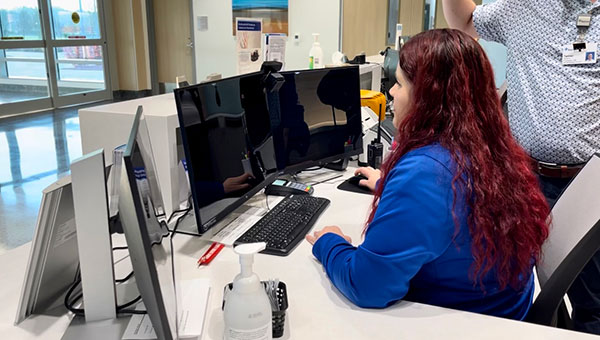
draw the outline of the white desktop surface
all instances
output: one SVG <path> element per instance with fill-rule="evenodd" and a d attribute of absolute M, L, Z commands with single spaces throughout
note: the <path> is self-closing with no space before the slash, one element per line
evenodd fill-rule
<path fill-rule="evenodd" d="M 410 302 L 400 302 L 388 308 L 380 310 L 358 308 L 352 304 L 333 287 L 320 264 L 312 256 L 310 245 L 304 240 L 288 257 L 278 257 L 260 254 L 255 257 L 254 269 L 261 279 L 278 278 L 287 284 L 289 308 L 286 313 L 284 339 L 493 339 L 592 339 L 596 336 L 568 331 L 526 323 Z M 0 256 L 0 268 L 3 274 L 0 278 L 0 333 L 3 339 L 60 339 L 72 318 L 66 315 L 50 316 L 33 316 L 17 326 L 13 325 L 30 245 L 26 244 Z M 208 278 L 211 285 L 211 289 L 202 339 L 222 340 L 224 326 L 221 305 L 223 288 L 239 271 L 239 260 L 230 248 L 225 248 L 209 266 L 198 268 L 196 262 L 208 247 L 209 243 L 198 238 L 180 234 L 175 237 L 177 279 Z M 358 243 L 371 200 L 371 196 L 336 190 L 339 179 L 316 185 L 314 195 L 329 198 L 332 202 L 317 222 L 313 229 L 333 224 L 338 225 Z M 249 204 L 265 206 L 264 195 L 257 195 Z M 345 176 L 351 176 L 351 168 Z"/>

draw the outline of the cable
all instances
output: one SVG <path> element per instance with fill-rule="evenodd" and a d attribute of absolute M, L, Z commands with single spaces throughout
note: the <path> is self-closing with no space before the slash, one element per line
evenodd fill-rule
<path fill-rule="evenodd" d="M 298 173 L 301 172 L 312 171 L 316 171 L 320 170 L 324 168 L 324 166 L 316 166 L 314 167 L 309 168 L 305 169 L 304 169 L 298 172 Z"/>
<path fill-rule="evenodd" d="M 175 235 L 175 233 L 171 233 L 170 237 L 171 263 L 171 267 L 172 265 L 171 271 L 173 283 L 173 287 L 175 298 L 175 320 L 179 319 L 178 313 L 177 298 L 177 287 L 176 280 L 175 267 L 175 263 L 174 256 L 175 256 L 173 243 L 173 239 Z M 176 339 L 179 339 L 179 332 L 178 328 L 180 327 L 175 327 L 176 335 Z M 181 219 L 178 219 L 177 224 L 178 224 Z M 183 215 L 187 215 L 187 212 Z M 191 210 L 191 206 L 190 208 L 188 211 Z"/>
<path fill-rule="evenodd" d="M 123 283 L 127 281 L 134 275 L 134 271 L 131 271 L 127 276 L 121 279 L 116 279 L 115 282 L 118 283 Z"/>
<path fill-rule="evenodd" d="M 179 213 L 183 213 L 187 214 L 191 209 L 193 207 L 191 201 L 192 195 L 189 195 L 187 199 L 188 205 L 188 207 L 184 209 L 174 210 L 171 214 L 167 220 L 167 223 L 170 223 L 175 214 Z"/>
<path fill-rule="evenodd" d="M 121 313 L 138 314 L 145 314 L 149 312 L 137 310 L 131 309 L 133 310 L 126 309 L 124 309 L 128 307 L 135 304 L 142 299 L 142 295 L 138 295 L 136 298 L 119 306 L 117 306 L 117 313 Z M 145 312 L 143 313 L 136 313 L 138 312 Z"/>
<path fill-rule="evenodd" d="M 196 234 L 189 233 L 187 232 L 177 231 L 179 224 L 189 213 L 192 209 L 193 207 L 190 203 L 190 206 L 185 210 L 183 210 L 184 213 L 180 216 L 178 217 L 172 232 L 171 234 L 176 233 L 189 234 L 187 235 L 199 236 Z M 172 215 L 169 220 L 169 222 L 172 217 L 174 216 Z"/>
<path fill-rule="evenodd" d="M 80 315 L 83 316 L 84 314 L 84 310 L 75 308 L 72 305 L 83 296 L 83 294 L 79 294 L 76 299 L 75 299 L 71 302 L 69 302 L 70 296 L 81 281 L 79 280 L 73 283 L 67 292 L 65 296 L 64 302 L 64 306 L 70 311 L 76 315 Z"/>
<path fill-rule="evenodd" d="M 116 312 L 118 313 L 116 314 L 138 314 L 143 315 L 147 314 L 147 311 L 143 310 L 120 310 Z"/>
<path fill-rule="evenodd" d="M 80 293 L 71 300 L 71 296 L 76 288 L 78 287 L 82 280 L 78 280 L 71 285 L 65 296 L 64 303 L 65 307 L 70 311 L 76 315 L 81 316 L 85 316 L 85 312 L 84 309 L 74 307 L 74 304 L 82 298 L 84 294 Z M 147 314 L 147 311 L 139 310 L 130 310 L 124 309 L 136 303 L 141 300 L 141 295 L 134 299 L 122 305 L 116 306 L 116 310 L 117 314 Z"/>
<path fill-rule="evenodd" d="M 343 176 L 344 175 L 340 174 L 333 177 L 320 181 L 318 181 L 314 183 L 310 184 L 310 185 L 314 187 L 315 186 L 319 184 L 322 184 L 331 181 L 331 180 L 339 178 Z"/>
<path fill-rule="evenodd" d="M 82 308 L 75 308 L 74 306 L 76 302 L 83 298 L 83 293 L 80 293 L 71 299 L 71 297 L 76 289 L 82 283 L 81 278 L 80 267 L 79 264 L 72 284 L 65 295 L 64 301 L 64 305 L 69 311 L 78 316 L 85 316 L 85 310 Z M 131 310 L 125 309 L 128 307 L 140 301 L 142 297 L 140 295 L 132 300 L 122 305 L 117 305 L 116 310 L 117 314 L 147 314 L 147 311 L 141 310 Z M 128 280 L 134 275 L 134 271 L 131 271 L 127 276 L 121 279 L 116 279 L 115 282 L 120 283 L 126 282 Z M 125 250 L 129 248 L 125 246 L 126 247 L 114 247 L 112 251 L 119 250 Z"/>

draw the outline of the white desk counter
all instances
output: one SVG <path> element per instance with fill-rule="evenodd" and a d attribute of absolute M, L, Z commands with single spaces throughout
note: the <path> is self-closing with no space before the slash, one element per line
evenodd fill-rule
<path fill-rule="evenodd" d="M 164 202 L 167 213 L 172 211 L 173 204 L 179 200 L 178 193 L 177 150 L 176 129 L 179 125 L 175 101 L 173 93 L 148 97 L 98 106 L 80 109 L 79 114 L 83 155 L 104 147 L 106 163 L 112 163 L 112 151 L 116 147 L 127 143 L 134 117 L 138 106 L 143 104 L 143 111 L 146 118 L 156 164 L 158 179 L 160 183 Z"/>
<path fill-rule="evenodd" d="M 362 309 L 353 305 L 333 287 L 320 264 L 312 256 L 310 245 L 305 240 L 287 257 L 278 257 L 259 254 L 255 257 L 254 270 L 263 279 L 278 278 L 287 284 L 289 307 L 286 314 L 284 339 L 461 339 L 574 339 L 597 339 L 596 336 L 568 331 L 526 323 L 409 302 L 400 302 L 391 307 L 381 310 Z M 180 234 L 174 237 L 176 270 L 179 279 L 205 278 L 210 280 L 211 290 L 202 339 L 221 340 L 224 326 L 221 305 L 223 288 L 239 271 L 239 260 L 230 247 L 224 249 L 209 266 L 198 268 L 196 262 L 207 248 L 209 243 L 198 238 Z M 3 274 L 0 278 L 2 304 L 0 308 L 0 332 L 4 339 L 60 339 L 71 319 L 65 315 L 32 317 L 17 326 L 13 324 L 29 249 L 28 244 L 0 256 L 0 266 Z M 333 224 L 338 225 L 353 238 L 355 244 L 360 243 L 360 236 L 372 196 L 339 191 L 336 187 L 340 180 L 315 185 L 314 195 L 331 199 L 331 204 L 318 221 L 315 228 Z M 264 196 L 259 195 L 250 202 L 254 205 L 265 205 Z"/>

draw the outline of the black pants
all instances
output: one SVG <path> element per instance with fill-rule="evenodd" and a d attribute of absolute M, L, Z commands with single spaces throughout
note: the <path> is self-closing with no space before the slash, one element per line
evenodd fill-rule
<path fill-rule="evenodd" d="M 600 334 L 600 250 L 592 258 L 572 284 L 567 294 L 571 302 L 573 309 L 572 317 L 575 330 L 588 333 L 596 334 Z M 551 178 L 543 176 L 538 176 L 541 187 L 549 205 L 552 207 L 560 194 L 566 187 L 569 183 L 570 179 Z"/>

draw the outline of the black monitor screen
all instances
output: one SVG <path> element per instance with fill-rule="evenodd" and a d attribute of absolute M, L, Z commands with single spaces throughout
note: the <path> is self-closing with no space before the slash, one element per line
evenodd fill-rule
<path fill-rule="evenodd" d="M 265 186 L 266 178 L 277 171 L 266 96 L 264 89 L 262 73 L 256 73 L 192 86 L 176 90 L 175 94 L 182 133 L 196 216 L 199 232 L 203 233 L 220 220 Z"/>
<path fill-rule="evenodd" d="M 278 169 L 287 171 L 300 170 L 305 167 L 335 160 L 345 156 L 355 155 L 362 152 L 362 137 L 359 66 L 343 67 L 314 70 L 281 72 L 285 80 L 279 92 L 280 114 L 272 112 L 273 117 L 271 122 L 276 146 Z"/>

